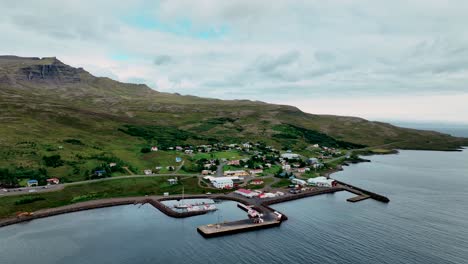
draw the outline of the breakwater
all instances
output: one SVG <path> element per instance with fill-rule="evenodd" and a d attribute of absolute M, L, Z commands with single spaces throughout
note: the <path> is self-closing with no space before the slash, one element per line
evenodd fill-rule
<path fill-rule="evenodd" d="M 341 181 L 335 180 L 338 184 L 342 185 L 347 191 L 349 191 L 358 195 L 367 195 L 371 198 L 378 201 L 385 203 L 391 202 L 390 201 L 390 199 L 382 195 L 363 189 Z"/>

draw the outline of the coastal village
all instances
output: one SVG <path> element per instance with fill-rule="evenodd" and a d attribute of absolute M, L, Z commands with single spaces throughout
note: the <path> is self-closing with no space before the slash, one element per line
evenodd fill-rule
<path fill-rule="evenodd" d="M 90 179 L 96 187 L 110 180 L 140 178 L 157 179 L 159 183 L 158 191 L 151 197 L 147 195 L 137 199 L 133 198 L 124 199 L 96 200 L 97 196 L 91 193 L 73 197 L 68 210 L 92 209 L 96 206 L 109 206 L 132 203 L 148 203 L 172 217 L 188 217 L 203 214 L 217 210 L 216 200 L 232 200 L 238 202 L 238 207 L 246 212 L 248 219 L 232 223 L 201 226 L 197 229 L 203 236 L 208 237 L 280 225 L 288 217 L 268 206 L 272 204 L 337 191 L 347 191 L 357 195 L 347 200 L 355 203 L 370 198 L 388 203 L 387 198 L 333 179 L 329 177 L 330 173 L 339 169 L 348 162 L 361 161 L 353 151 L 314 144 L 298 152 L 291 150 L 279 150 L 272 146 L 260 143 L 245 142 L 237 144 L 213 144 L 160 147 L 155 145 L 143 148 L 140 155 L 154 166 L 141 169 L 136 173 L 123 166 L 124 162 L 111 160 L 92 172 Z M 37 179 L 32 178 L 25 181 L 26 187 L 1 190 L 0 195 L 15 195 L 59 191 L 70 185 L 84 184 L 88 181 L 71 183 L 62 183 L 59 178 L 49 178 L 41 182 Z M 18 212 L 15 219 L 0 221 L 2 225 L 47 216 L 62 211 L 57 209 L 48 213 Z M 30 204 L 45 199 L 38 197 L 18 199 L 15 205 Z M 123 168 L 129 175 L 113 175 L 114 171 L 121 172 Z M 89 201 L 89 205 L 83 207 L 81 201 Z M 195 187 L 197 194 L 192 193 Z M 200 202 L 195 199 L 205 199 Z M 166 201 L 172 202 L 166 205 Z"/>

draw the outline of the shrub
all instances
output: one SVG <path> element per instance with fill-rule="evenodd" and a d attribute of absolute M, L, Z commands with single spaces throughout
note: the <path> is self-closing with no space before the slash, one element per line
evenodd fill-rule
<path fill-rule="evenodd" d="M 32 203 L 38 201 L 45 200 L 45 198 L 41 197 L 29 197 L 25 198 L 15 201 L 15 205 L 20 205 Z"/>
<path fill-rule="evenodd" d="M 44 155 L 43 160 L 46 166 L 51 167 L 59 167 L 63 165 L 64 163 L 63 159 L 62 161 L 60 155 L 54 155 L 50 156 L 45 156 Z"/>

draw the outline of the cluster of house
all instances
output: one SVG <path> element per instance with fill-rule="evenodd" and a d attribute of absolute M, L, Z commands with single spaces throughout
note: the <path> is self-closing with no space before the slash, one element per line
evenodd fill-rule
<path fill-rule="evenodd" d="M 164 150 L 169 150 L 182 151 L 187 154 L 191 154 L 196 151 L 197 152 L 204 152 L 206 153 L 227 150 L 249 150 L 255 147 L 259 147 L 261 145 L 258 143 L 244 142 L 246 143 L 226 144 L 220 143 L 203 145 L 193 146 L 174 146 L 168 147 Z M 278 151 L 272 146 L 266 146 L 266 149 L 273 151 Z M 152 146 L 150 151 L 157 151 L 160 149 L 156 146 Z"/>
<path fill-rule="evenodd" d="M 60 180 L 57 178 L 50 178 L 46 180 L 48 186 L 49 185 L 55 185 L 60 183 Z M 27 186 L 29 187 L 38 186 L 38 184 L 39 184 L 37 180 L 33 179 L 32 180 L 28 180 L 27 182 Z"/>
<path fill-rule="evenodd" d="M 286 194 L 280 191 L 272 192 L 264 192 L 256 190 L 254 190 L 242 189 L 242 188 L 237 190 L 233 193 L 243 196 L 247 198 L 252 198 L 257 197 L 262 199 L 267 198 L 272 198 L 282 196 Z"/>
<path fill-rule="evenodd" d="M 224 171 L 224 176 L 232 176 L 245 177 L 250 175 L 251 176 L 255 176 L 264 172 L 263 169 L 251 169 L 249 170 L 232 170 Z"/>
<path fill-rule="evenodd" d="M 324 165 L 324 164 L 320 162 L 318 158 L 311 158 L 307 159 L 306 164 L 308 167 L 301 166 L 301 164 L 294 161 L 301 160 L 301 155 L 289 152 L 288 152 L 281 154 L 281 155 L 280 159 L 279 159 L 282 166 L 282 170 L 285 172 L 292 172 L 303 173 L 307 172 L 311 170 L 311 168 L 316 169 L 314 170 L 321 169 Z M 292 160 L 294 162 L 289 162 Z"/>
<path fill-rule="evenodd" d="M 153 170 L 149 169 L 145 169 L 144 172 L 145 175 L 150 175 L 154 174 Z M 166 170 L 170 171 L 174 171 L 175 169 L 175 167 L 173 166 L 165 166 Z M 155 169 L 155 171 L 159 171 L 163 169 L 163 167 L 161 166 L 156 166 Z"/>
<path fill-rule="evenodd" d="M 320 149 L 320 154 L 319 158 L 324 159 L 328 159 L 333 157 L 342 155 L 342 153 L 340 150 L 330 147 L 322 146 L 318 146 L 320 145 L 316 144 L 312 147 Z"/>

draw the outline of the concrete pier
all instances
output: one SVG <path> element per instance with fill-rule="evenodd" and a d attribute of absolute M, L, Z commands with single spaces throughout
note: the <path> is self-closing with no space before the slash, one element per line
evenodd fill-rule
<path fill-rule="evenodd" d="M 253 223 L 253 219 L 247 219 L 225 223 L 204 225 L 197 228 L 197 230 L 202 236 L 207 238 L 237 233 L 262 229 L 278 226 L 282 223 L 278 220 L 265 221 L 262 223 Z"/>
<path fill-rule="evenodd" d="M 364 195 L 358 195 L 354 197 L 350 198 L 347 199 L 348 202 L 357 202 L 368 199 L 369 198 L 371 197 L 368 195 L 362 194 Z"/>
<path fill-rule="evenodd" d="M 366 195 L 370 197 L 367 197 L 384 203 L 388 203 L 390 200 L 386 197 L 382 195 L 372 192 L 366 190 L 341 181 L 335 180 L 338 184 L 338 186 L 343 188 L 345 190 L 353 193 L 359 195 L 357 196 L 362 196 Z M 355 202 L 367 199 L 362 197 L 362 200 L 357 198 L 349 202 Z"/>

